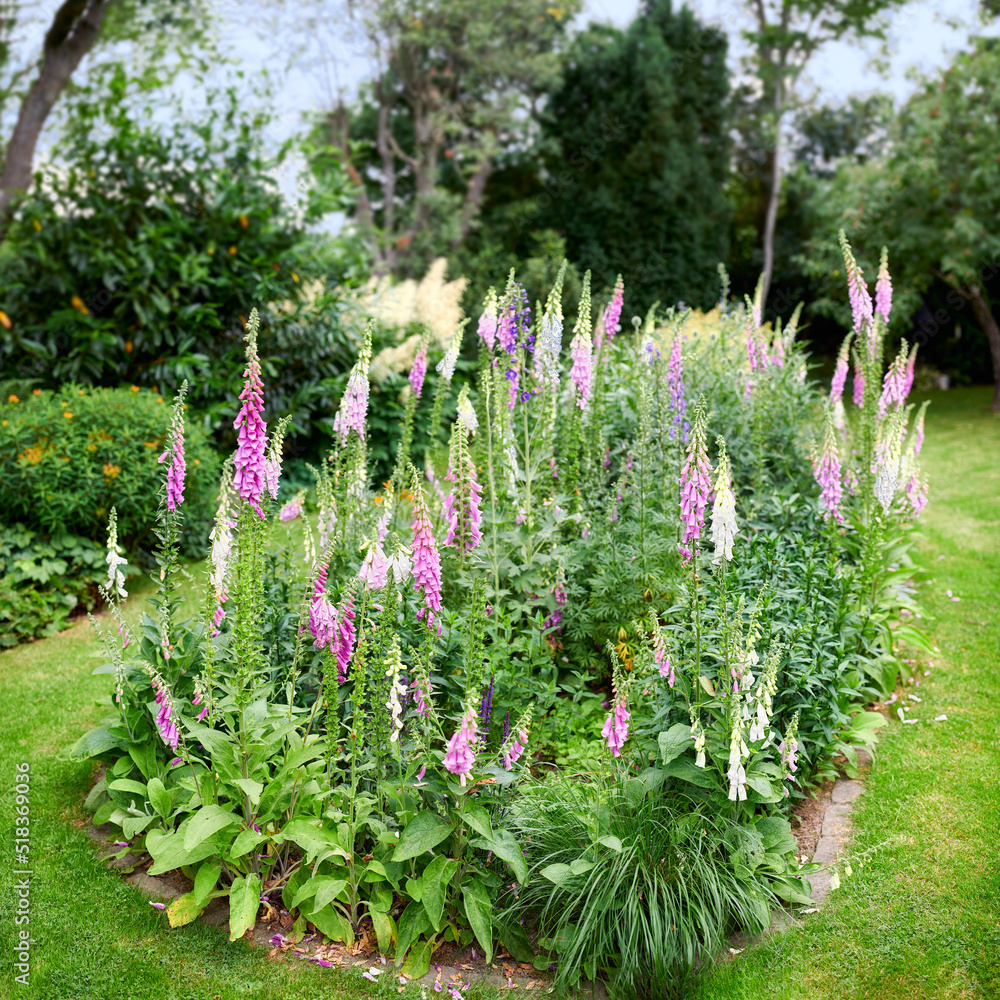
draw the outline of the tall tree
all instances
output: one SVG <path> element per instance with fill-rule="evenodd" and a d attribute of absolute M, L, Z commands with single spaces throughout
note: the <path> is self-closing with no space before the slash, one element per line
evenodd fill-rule
<path fill-rule="evenodd" d="M 924 295 L 937 279 L 950 289 L 948 300 L 951 322 L 967 308 L 988 339 L 996 385 L 992 409 L 1000 413 L 1000 329 L 997 304 L 1000 296 L 1000 170 L 997 137 L 1000 132 L 1000 39 L 980 38 L 938 78 L 928 79 L 903 110 L 887 156 L 861 166 L 843 166 L 821 197 L 830 230 L 844 225 L 869 278 L 875 274 L 880 246 L 888 245 L 895 289 L 894 316 L 910 317 L 921 307 Z M 806 264 L 815 276 L 830 274 L 836 266 L 836 250 L 829 240 L 816 240 Z M 819 307 L 837 308 L 834 291 Z"/>
<path fill-rule="evenodd" d="M 4 239 L 9 228 L 16 199 L 25 192 L 31 182 L 34 158 L 40 135 L 52 111 L 84 57 L 92 51 L 100 38 L 140 40 L 147 51 L 158 49 L 161 35 L 177 33 L 188 40 L 201 34 L 204 15 L 197 0 L 65 0 L 55 8 L 39 52 L 18 63 L 15 57 L 13 38 L 25 6 L 9 0 L 0 7 L 0 110 L 15 102 L 20 102 L 13 130 L 3 144 L 0 178 L 0 242 Z M 26 90 L 21 86 L 30 79 Z"/>
<path fill-rule="evenodd" d="M 457 249 L 475 226 L 491 172 L 500 150 L 524 140 L 531 104 L 558 73 L 557 45 L 581 0 L 570 0 L 557 6 L 545 0 L 369 0 L 355 4 L 375 61 L 375 75 L 361 102 L 353 108 L 337 107 L 326 117 L 326 139 L 354 181 L 357 198 L 354 220 L 368 241 L 379 272 L 404 272 L 434 253 Z"/>
<path fill-rule="evenodd" d="M 813 55 L 830 41 L 870 38 L 885 39 L 888 27 L 885 14 L 904 5 L 908 0 L 742 0 L 753 25 L 743 34 L 752 47 L 747 66 L 757 80 L 757 105 L 764 130 L 766 149 L 764 172 L 767 179 L 762 228 L 763 276 L 762 304 L 766 304 L 774 269 L 774 246 L 781 191 L 784 124 L 788 113 L 796 104 L 796 86 Z"/>
<path fill-rule="evenodd" d="M 540 220 L 564 234 L 569 257 L 594 270 L 596 283 L 610 287 L 622 272 L 632 308 L 647 308 L 655 299 L 668 304 L 681 299 L 707 305 L 718 296 L 717 264 L 727 256 L 728 209 L 722 190 L 729 167 L 727 41 L 720 31 L 702 26 L 687 7 L 675 12 L 671 0 L 649 0 L 626 31 L 596 24 L 579 35 L 566 55 L 562 85 L 551 94 L 542 117 L 543 147 L 548 149 L 540 190 L 533 202 L 541 208 Z"/>

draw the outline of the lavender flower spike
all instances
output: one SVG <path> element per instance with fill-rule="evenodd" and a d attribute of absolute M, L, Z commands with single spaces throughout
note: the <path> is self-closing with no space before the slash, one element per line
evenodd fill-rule
<path fill-rule="evenodd" d="M 607 340 L 611 341 L 617 331 L 622 310 L 624 293 L 624 282 L 620 273 L 615 284 L 612 298 L 604 313 L 604 323 Z"/>
<path fill-rule="evenodd" d="M 892 286 L 891 279 L 888 269 L 888 249 L 884 246 L 881 251 L 880 266 L 876 283 L 875 306 L 875 312 L 888 324 L 891 307 L 892 295 Z"/>
<path fill-rule="evenodd" d="M 346 444 L 351 430 L 355 431 L 359 438 L 363 439 L 365 435 L 365 425 L 369 395 L 369 388 L 368 372 L 371 359 L 371 349 L 374 321 L 370 321 L 366 327 L 362 347 L 357 360 L 350 373 L 347 386 L 333 425 L 334 432 L 340 434 L 342 444 Z"/>
<path fill-rule="evenodd" d="M 814 462 L 814 476 L 821 490 L 820 500 L 824 510 L 824 520 L 832 518 L 843 524 L 844 518 L 840 508 L 843 491 L 841 481 L 841 468 L 838 445 L 835 430 L 835 418 L 831 407 L 827 412 L 826 425 L 823 447 L 820 457 Z"/>
<path fill-rule="evenodd" d="M 694 423 L 689 441 L 686 461 L 680 477 L 680 512 L 684 530 L 679 552 L 686 563 L 692 556 L 691 543 L 699 540 L 705 517 L 705 511 L 711 491 L 709 477 L 710 467 L 706 450 L 706 399 L 701 395 L 696 406 Z"/>
<path fill-rule="evenodd" d="M 590 289 L 591 271 L 585 273 L 576 325 L 574 329 L 574 335 L 571 345 L 572 366 L 570 376 L 576 388 L 578 408 L 585 410 L 591 395 L 593 369 L 593 358 L 591 340 L 591 310 Z"/>
<path fill-rule="evenodd" d="M 239 495 L 263 518 L 260 502 L 265 483 L 266 424 L 263 419 L 263 384 L 261 378 L 261 368 L 257 350 L 257 337 L 259 329 L 259 317 L 255 307 L 247 323 L 247 364 L 244 374 L 246 380 L 244 388 L 239 397 L 243 404 L 233 426 L 239 433 L 237 450 L 234 459 L 234 486 Z"/>
<path fill-rule="evenodd" d="M 427 354 L 428 346 L 425 340 L 422 340 L 409 375 L 409 382 L 414 395 L 418 398 L 421 396 L 427 370 Z"/>

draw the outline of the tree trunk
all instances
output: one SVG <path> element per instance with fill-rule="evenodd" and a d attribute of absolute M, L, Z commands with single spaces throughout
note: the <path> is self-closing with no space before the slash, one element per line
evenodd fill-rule
<path fill-rule="evenodd" d="M 990 347 L 995 385 L 992 407 L 993 412 L 1000 413 L 1000 326 L 994 316 L 989 304 L 978 285 L 970 285 L 968 295 L 976 320 L 987 335 Z"/>
<path fill-rule="evenodd" d="M 766 214 L 763 241 L 763 252 L 764 260 L 760 309 L 763 318 L 772 279 L 774 266 L 774 241 L 780 196 L 782 137 L 781 129 L 783 104 L 783 80 L 779 77 L 775 85 L 774 111 L 775 142 L 772 161 L 770 188 Z"/>
<path fill-rule="evenodd" d="M 37 76 L 21 105 L 16 123 L 8 145 L 0 179 L 0 242 L 4 239 L 10 226 L 16 197 L 27 189 L 32 177 L 33 158 L 40 133 L 53 107 L 82 59 L 97 41 L 107 10 L 115 0 L 65 0 L 56 12 L 44 41 L 42 62 Z"/>
<path fill-rule="evenodd" d="M 452 242 L 452 251 L 457 252 L 468 237 L 479 210 L 484 195 L 487 182 L 492 171 L 492 157 L 485 154 L 474 174 L 468 183 L 466 196 L 461 215 L 458 235 Z"/>

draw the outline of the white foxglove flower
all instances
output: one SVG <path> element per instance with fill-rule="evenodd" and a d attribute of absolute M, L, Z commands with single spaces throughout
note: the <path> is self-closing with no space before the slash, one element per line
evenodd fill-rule
<path fill-rule="evenodd" d="M 720 435 L 718 442 L 720 451 L 716 479 L 714 486 L 715 492 L 712 515 L 712 538 L 715 549 L 714 564 L 718 565 L 724 561 L 730 561 L 733 556 L 733 542 L 738 530 L 735 513 L 735 500 L 730 483 L 730 465 L 723 440 Z"/>
<path fill-rule="evenodd" d="M 107 590 L 119 600 L 124 600 L 128 596 L 125 587 L 125 578 L 121 567 L 127 566 L 127 561 L 124 557 L 124 552 L 118 543 L 117 530 L 117 515 L 116 508 L 112 507 L 109 519 L 108 548 L 106 559 L 108 567 Z"/>
<path fill-rule="evenodd" d="M 470 401 L 467 387 L 463 387 L 459 396 L 457 404 L 457 413 L 460 423 L 467 433 L 474 435 L 479 425 L 475 410 Z"/>

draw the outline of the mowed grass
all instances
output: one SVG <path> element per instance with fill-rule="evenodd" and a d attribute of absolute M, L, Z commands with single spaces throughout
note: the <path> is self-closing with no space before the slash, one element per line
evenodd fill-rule
<path fill-rule="evenodd" d="M 821 913 L 807 918 L 802 928 L 770 940 L 712 971 L 696 992 L 705 1000 L 790 1000 L 991 998 L 1000 996 L 1000 869 L 998 865 L 1000 774 L 1000 423 L 988 415 L 988 390 L 964 390 L 934 395 L 923 458 L 932 488 L 921 549 L 929 583 L 920 587 L 927 612 L 923 622 L 940 648 L 930 676 L 922 679 L 911 715 L 923 721 L 910 727 L 893 722 L 885 733 L 866 793 L 856 808 L 855 851 L 872 851 L 871 860 L 834 894 Z M 110 678 L 90 674 L 104 660 L 87 622 L 56 637 L 0 654 L 0 860 L 2 888 L 0 996 L 63 1000 L 289 998 L 397 997 L 398 980 L 387 974 L 377 986 L 361 979 L 359 971 L 321 970 L 302 960 L 269 962 L 263 949 L 229 941 L 222 930 L 197 924 L 173 930 L 146 896 L 103 866 L 87 834 L 82 800 L 94 777 L 93 766 L 60 760 L 57 753 L 98 722 L 105 710 L 94 703 L 110 691 Z M 27 989 L 14 983 L 11 875 L 14 766 L 25 760 L 32 768 L 31 979 Z M 130 617 L 139 613 L 141 594 L 130 600 Z M 465 997 L 496 994 L 474 987 Z M 419 988 L 411 983 L 403 995 L 419 996 Z M 928 721 L 945 712 L 948 722 Z"/>
<path fill-rule="evenodd" d="M 922 461 L 931 483 L 931 501 L 922 519 L 919 557 L 927 571 L 919 588 L 925 609 L 923 624 L 941 652 L 919 658 L 921 685 L 906 689 L 923 699 L 908 714 L 921 722 L 903 726 L 895 717 L 884 732 L 864 796 L 855 808 L 854 854 L 871 851 L 871 860 L 831 896 L 821 913 L 806 917 L 803 927 L 770 940 L 712 971 L 698 992 L 701 1000 L 953 1000 L 1000 998 L 1000 421 L 989 414 L 990 389 L 972 389 L 933 394 Z M 929 721 L 946 713 L 947 722 Z"/>

